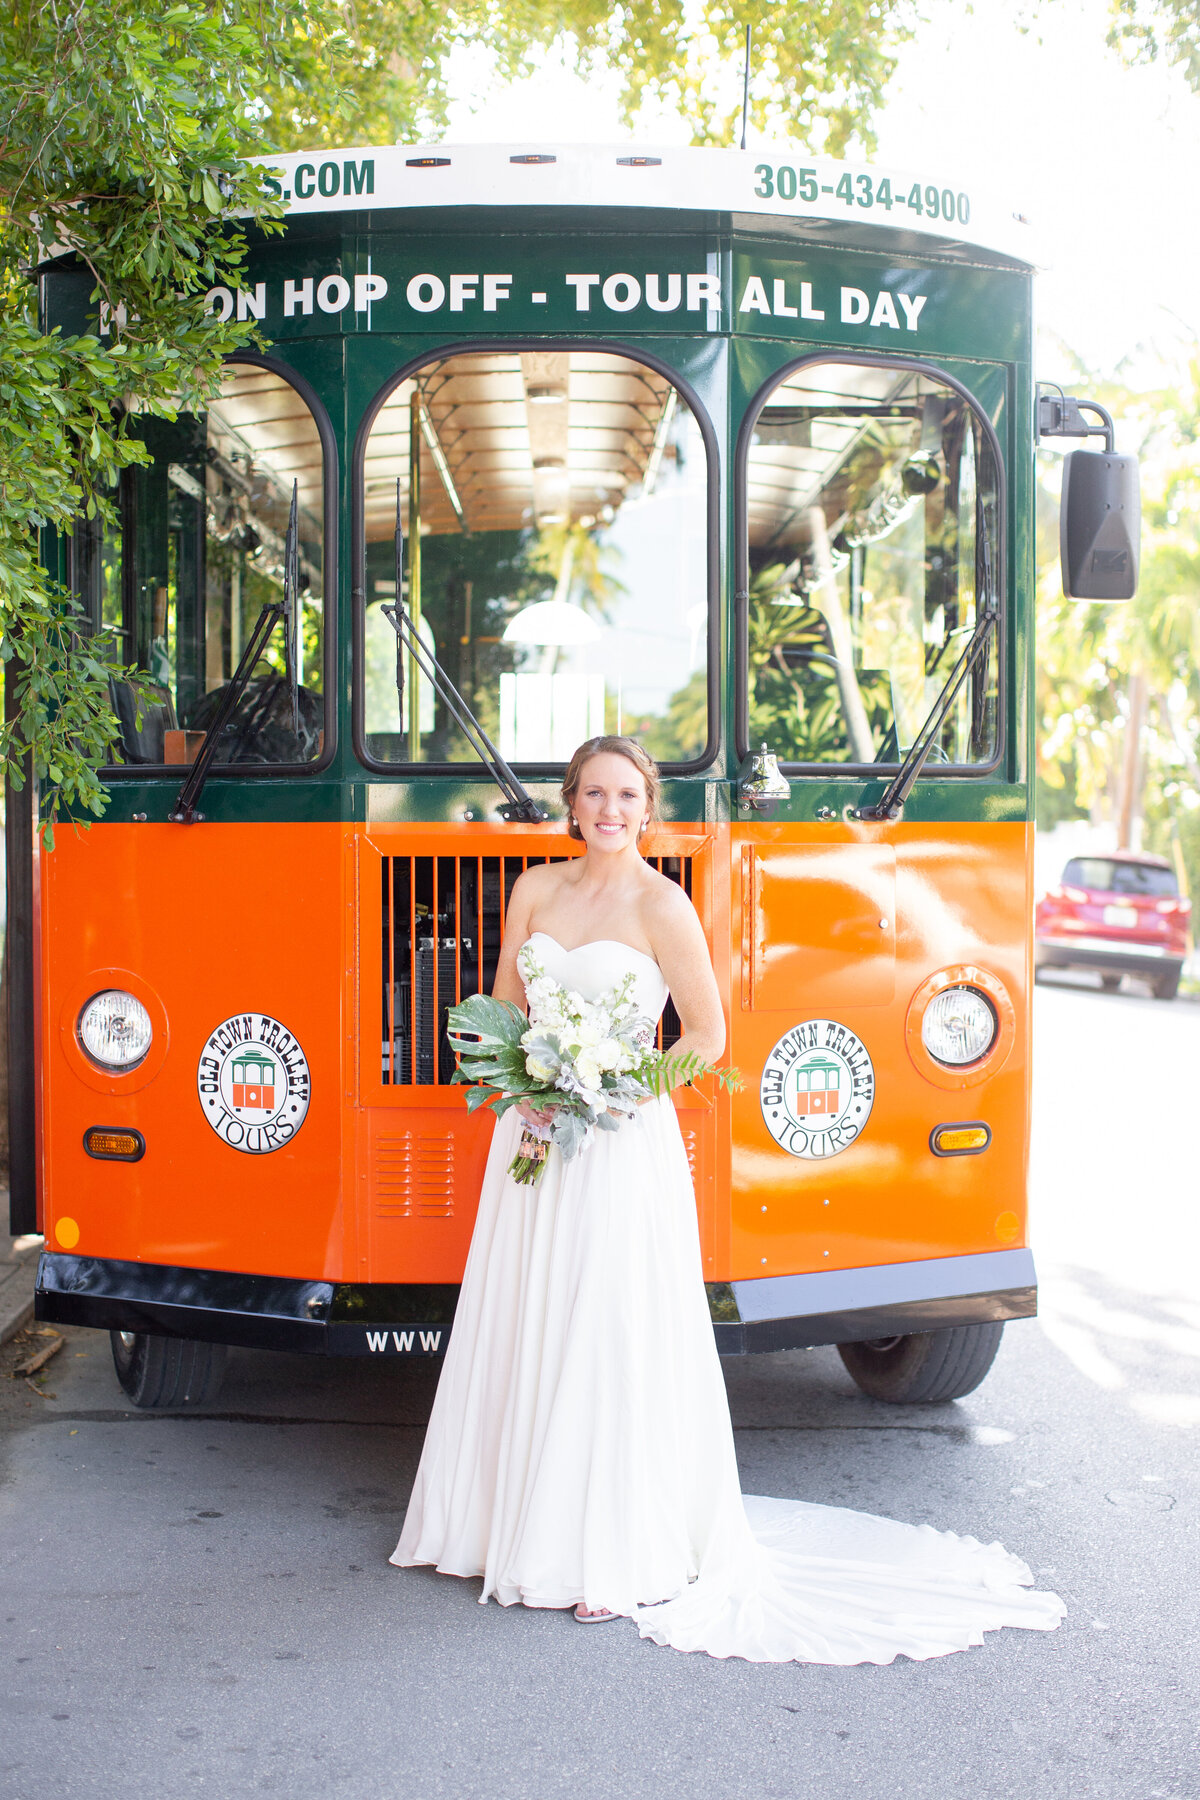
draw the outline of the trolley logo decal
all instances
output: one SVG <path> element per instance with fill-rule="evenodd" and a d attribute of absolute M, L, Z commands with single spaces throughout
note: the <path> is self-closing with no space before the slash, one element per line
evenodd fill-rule
<path fill-rule="evenodd" d="M 242 1153 L 265 1154 L 288 1144 L 305 1119 L 310 1099 L 310 1073 L 305 1055 L 294 1037 L 277 1019 L 258 1013 L 247 1013 L 226 1019 L 209 1037 L 199 1059 L 196 1084 L 205 1119 L 226 1144 Z"/>
<path fill-rule="evenodd" d="M 766 1059 L 760 1083 L 760 1103 L 766 1127 L 781 1148 L 803 1159 L 822 1159 L 836 1154 L 853 1143 L 868 1121 L 873 1104 L 875 1083 L 872 1059 L 860 1039 L 846 1027 L 832 1020 L 816 1019 L 797 1024 L 780 1039 Z"/>

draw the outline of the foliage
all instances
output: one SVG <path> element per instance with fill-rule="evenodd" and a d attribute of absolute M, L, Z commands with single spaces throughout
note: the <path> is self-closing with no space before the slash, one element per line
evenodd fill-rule
<path fill-rule="evenodd" d="M 607 622 L 613 605 L 627 590 L 614 571 L 621 554 L 604 539 L 603 531 L 577 521 L 569 524 L 540 526 L 530 556 L 530 568 L 549 578 L 551 586 L 548 596 L 564 602 L 576 599 L 585 611 Z"/>
<path fill-rule="evenodd" d="M 1124 0 L 1110 0 L 1112 21 L 1108 36 L 1109 45 L 1121 51 L 1131 62 L 1151 62 L 1162 56 L 1167 63 L 1180 67 L 1192 91 L 1200 92 L 1200 7 L 1195 0 Z"/>
<path fill-rule="evenodd" d="M 130 424 L 135 409 L 172 418 L 179 407 L 201 410 L 225 355 L 247 339 L 250 325 L 224 324 L 205 310 L 201 296 L 218 281 L 236 285 L 246 242 L 229 218 L 239 211 L 272 223 L 259 174 L 243 160 L 262 147 L 248 112 L 254 96 L 286 64 L 293 12 L 279 0 L 210 6 L 98 0 L 47 0 L 8 8 L 0 21 L 0 607 L 6 674 L 17 677 L 0 749 L 16 782 L 27 764 L 52 787 L 49 818 L 63 799 L 98 813 L 104 796 L 93 770 L 115 733 L 108 690 L 110 644 L 83 645 L 72 600 L 40 567 L 37 533 L 67 536 L 79 515 L 113 517 L 112 492 L 121 470 L 148 458 Z M 75 336 L 40 329 L 31 271 L 48 254 L 76 256 L 90 275 L 105 333 Z"/>
<path fill-rule="evenodd" d="M 735 142 L 741 113 L 745 26 L 754 25 L 750 117 L 755 128 L 841 155 L 853 137 L 871 146 L 870 121 L 895 67 L 895 50 L 912 35 L 916 19 L 914 0 L 834 0 L 820 8 L 774 0 L 627 0 L 617 7 L 607 0 L 511 0 L 501 9 L 488 0 L 462 0 L 452 11 L 429 0 L 347 0 L 344 5 L 304 8 L 315 56 L 327 59 L 343 73 L 340 99 L 305 81 L 264 96 L 261 108 L 273 148 L 393 141 L 441 135 L 447 114 L 446 58 L 457 44 L 479 44 L 493 59 L 492 79 L 507 80 L 530 72 L 533 47 L 556 45 L 565 60 L 620 73 L 625 121 L 632 124 L 645 104 L 679 111 L 688 122 L 696 144 L 727 145 Z"/>
<path fill-rule="evenodd" d="M 750 118 L 754 127 L 840 156 L 853 138 L 873 148 L 870 121 L 895 67 L 894 50 L 912 35 L 917 16 L 906 0 L 833 0 L 821 7 L 797 6 L 786 0 L 753 0 L 740 6 L 732 0 L 631 0 L 615 9 L 605 0 L 575 0 L 573 5 L 547 7 L 547 18 L 557 13 L 562 29 L 573 35 L 584 59 L 598 60 L 622 74 L 624 115 L 629 123 L 646 102 L 676 109 L 689 121 L 695 144 L 728 145 L 736 141 L 741 109 L 745 26 L 754 26 Z"/>

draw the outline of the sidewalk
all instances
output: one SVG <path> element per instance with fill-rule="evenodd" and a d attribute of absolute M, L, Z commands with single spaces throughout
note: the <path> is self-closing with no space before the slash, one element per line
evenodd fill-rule
<path fill-rule="evenodd" d="M 0 1343 L 4 1343 L 26 1324 L 32 1316 L 35 1279 L 41 1238 L 12 1238 L 5 1234 L 0 1240 Z M 0 1189 L 0 1199 L 7 1209 L 7 1194 Z"/>

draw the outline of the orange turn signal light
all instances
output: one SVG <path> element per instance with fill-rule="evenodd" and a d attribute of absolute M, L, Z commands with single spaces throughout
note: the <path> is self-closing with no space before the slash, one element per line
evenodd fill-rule
<path fill-rule="evenodd" d="M 137 1130 L 99 1127 L 91 1127 L 84 1133 L 83 1144 L 86 1153 L 95 1159 L 135 1162 L 141 1159 L 145 1153 L 145 1139 Z"/>
<path fill-rule="evenodd" d="M 976 1121 L 937 1125 L 930 1135 L 930 1148 L 935 1156 L 948 1156 L 977 1154 L 987 1149 L 992 1139 L 991 1129 L 985 1123 Z"/>

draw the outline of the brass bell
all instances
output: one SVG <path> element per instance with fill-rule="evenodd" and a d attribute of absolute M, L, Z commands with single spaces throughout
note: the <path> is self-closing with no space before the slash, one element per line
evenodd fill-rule
<path fill-rule="evenodd" d="M 789 800 L 791 795 L 790 783 L 780 770 L 777 758 L 764 741 L 759 752 L 748 756 L 739 774 L 738 801 L 740 809 L 771 815 L 780 802 Z"/>

